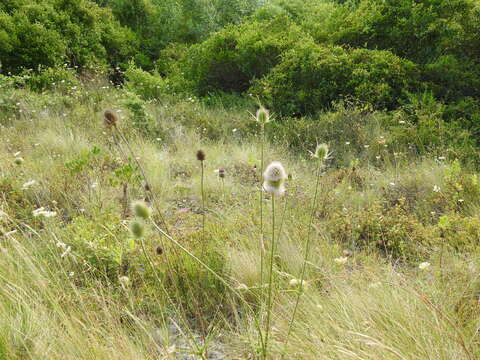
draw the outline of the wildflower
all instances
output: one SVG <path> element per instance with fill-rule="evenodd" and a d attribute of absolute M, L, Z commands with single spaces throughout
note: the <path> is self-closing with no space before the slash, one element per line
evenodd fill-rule
<path fill-rule="evenodd" d="M 33 185 L 36 184 L 36 180 L 31 180 L 27 182 L 22 185 L 22 189 L 25 190 L 26 190 Z"/>
<path fill-rule="evenodd" d="M 142 238 L 145 232 L 145 228 L 144 223 L 138 220 L 133 220 L 130 224 L 130 230 L 132 234 L 135 238 Z"/>
<path fill-rule="evenodd" d="M 68 276 L 71 277 L 73 277 L 75 273 L 72 271 L 70 272 L 69 272 Z"/>
<path fill-rule="evenodd" d="M 59 241 L 59 242 L 56 243 L 56 246 L 63 249 L 66 249 L 67 245 L 64 243 Z"/>
<path fill-rule="evenodd" d="M 196 154 L 197 160 L 204 162 L 203 161 L 205 160 L 206 156 L 204 151 L 202 150 L 198 150 Z"/>
<path fill-rule="evenodd" d="M 283 166 L 280 162 L 275 161 L 270 164 L 266 169 L 263 175 L 264 177 L 264 181 L 263 186 L 264 190 L 280 196 L 284 194 L 285 190 L 284 183 L 287 176 L 286 172 Z"/>
<path fill-rule="evenodd" d="M 24 163 L 24 159 L 22 157 L 18 157 L 14 159 L 14 164 L 17 165 L 22 165 Z"/>
<path fill-rule="evenodd" d="M 438 193 L 439 191 L 440 193 L 440 189 L 441 190 L 439 186 L 435 185 L 434 184 L 433 191 Z"/>
<path fill-rule="evenodd" d="M 113 112 L 109 110 L 106 110 L 104 113 L 104 125 L 108 128 L 116 127 L 118 122 L 118 118 L 116 114 Z"/>
<path fill-rule="evenodd" d="M 57 212 L 53 211 L 44 211 L 40 214 L 43 216 L 49 218 L 49 217 L 53 217 L 57 215 Z"/>
<path fill-rule="evenodd" d="M 328 159 L 330 154 L 329 152 L 329 148 L 327 144 L 317 144 L 314 154 L 312 154 L 313 157 L 323 162 L 323 161 Z"/>
<path fill-rule="evenodd" d="M 421 270 L 425 270 L 429 267 L 430 267 L 431 264 L 428 262 L 423 262 L 419 264 L 418 268 Z"/>
<path fill-rule="evenodd" d="M 344 264 L 348 261 L 348 257 L 338 257 L 340 258 L 335 258 L 334 261 L 339 264 Z"/>
<path fill-rule="evenodd" d="M 271 121 L 270 119 L 270 115 L 268 110 L 262 106 L 259 106 L 261 107 L 257 110 L 256 117 L 257 122 L 258 122 L 263 125 Z"/>
<path fill-rule="evenodd" d="M 33 216 L 35 216 L 36 217 L 41 215 L 45 210 L 45 208 L 43 207 L 41 207 L 37 209 L 32 211 Z"/>
<path fill-rule="evenodd" d="M 295 287 L 299 285 L 300 283 L 300 281 L 296 279 L 292 279 L 289 281 L 289 285 L 292 287 Z"/>
<path fill-rule="evenodd" d="M 150 218 L 151 214 L 151 210 L 149 206 L 143 201 L 136 201 L 132 203 L 132 209 L 135 216 L 142 219 L 147 220 Z"/>

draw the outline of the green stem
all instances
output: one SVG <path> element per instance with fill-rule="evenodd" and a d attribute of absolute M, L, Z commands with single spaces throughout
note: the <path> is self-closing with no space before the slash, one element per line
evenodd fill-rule
<path fill-rule="evenodd" d="M 286 337 L 285 346 L 288 342 L 298 307 L 301 295 L 303 291 L 303 284 L 305 276 L 306 266 L 308 259 L 309 252 L 310 246 L 311 235 L 311 231 L 313 227 L 313 223 L 317 207 L 318 188 L 319 186 L 320 173 L 322 162 L 318 161 L 316 172 L 316 181 L 314 197 L 312 203 L 311 214 L 308 227 L 307 234 L 307 238 L 305 244 L 304 260 L 302 266 L 300 278 L 300 285 L 296 299 L 294 309 L 289 324 Z"/>
<path fill-rule="evenodd" d="M 205 247 L 205 222 L 206 218 L 205 209 L 205 201 L 204 180 L 204 161 L 201 161 L 201 186 L 202 206 L 202 241 L 202 249 L 203 247 L 202 253 L 204 253 Z"/>
<path fill-rule="evenodd" d="M 263 284 L 264 262 L 264 243 L 263 220 L 263 195 L 262 174 L 264 166 L 264 153 L 265 131 L 265 126 L 266 125 L 262 124 L 261 137 L 261 157 L 260 174 L 259 179 L 260 177 L 260 189 L 259 193 L 260 209 L 260 264 L 260 286 L 263 290 Z"/>
<path fill-rule="evenodd" d="M 270 252 L 270 261 L 268 287 L 267 312 L 266 326 L 265 335 L 263 354 L 265 360 L 267 355 L 267 351 L 270 329 L 270 322 L 272 309 L 273 277 L 273 269 L 275 246 L 275 194 L 272 193 L 272 240 Z"/>

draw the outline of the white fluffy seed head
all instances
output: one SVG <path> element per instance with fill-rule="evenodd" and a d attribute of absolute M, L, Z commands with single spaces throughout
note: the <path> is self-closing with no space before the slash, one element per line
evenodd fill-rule
<path fill-rule="evenodd" d="M 264 180 L 267 181 L 277 181 L 284 180 L 287 178 L 287 174 L 283 166 L 280 162 L 274 161 L 268 165 L 264 173 Z"/>
<path fill-rule="evenodd" d="M 287 174 L 283 166 L 280 162 L 275 161 L 268 165 L 264 173 L 264 181 L 263 186 L 264 190 L 273 194 L 280 196 L 284 194 L 285 190 L 284 182 L 287 177 Z"/>

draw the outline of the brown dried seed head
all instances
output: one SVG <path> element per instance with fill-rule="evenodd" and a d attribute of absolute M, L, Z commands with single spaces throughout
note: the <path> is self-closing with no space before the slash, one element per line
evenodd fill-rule
<path fill-rule="evenodd" d="M 104 122 L 105 126 L 109 128 L 116 127 L 117 125 L 118 119 L 117 115 L 113 112 L 109 110 L 106 110 L 104 113 Z"/>
<path fill-rule="evenodd" d="M 206 157 L 205 152 L 202 150 L 198 150 L 196 156 L 199 161 L 204 161 Z"/>

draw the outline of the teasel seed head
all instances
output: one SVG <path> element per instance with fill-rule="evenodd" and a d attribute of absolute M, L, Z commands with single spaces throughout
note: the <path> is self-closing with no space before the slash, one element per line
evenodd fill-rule
<path fill-rule="evenodd" d="M 138 239 L 143 237 L 145 232 L 145 226 L 143 222 L 141 220 L 135 219 L 136 220 L 132 220 L 130 224 L 130 230 L 133 236 Z"/>
<path fill-rule="evenodd" d="M 313 157 L 317 159 L 322 162 L 328 159 L 330 155 L 329 148 L 327 144 L 323 143 L 324 144 L 317 144 Z"/>
<path fill-rule="evenodd" d="M 198 150 L 196 154 L 197 160 L 204 162 L 203 161 L 205 160 L 206 156 L 204 151 L 202 150 Z"/>
<path fill-rule="evenodd" d="M 148 220 L 150 218 L 151 214 L 151 209 L 147 204 L 146 202 L 142 201 L 134 201 L 132 204 L 132 209 L 135 216 L 144 220 Z"/>
<path fill-rule="evenodd" d="M 257 111 L 256 116 L 257 123 L 258 122 L 263 125 L 271 121 L 269 112 L 265 107 L 261 106 L 260 107 Z"/>
<path fill-rule="evenodd" d="M 14 164 L 17 165 L 22 165 L 24 163 L 24 159 L 22 157 L 18 157 L 14 159 Z"/>
<path fill-rule="evenodd" d="M 104 123 L 107 128 L 111 128 L 116 127 L 118 122 L 118 118 L 116 114 L 112 111 L 110 110 L 106 110 L 104 113 Z"/>
<path fill-rule="evenodd" d="M 280 196 L 284 194 L 285 190 L 285 186 L 284 185 L 286 177 L 287 179 L 287 174 L 283 166 L 280 162 L 274 161 L 268 165 L 263 175 L 264 177 L 264 181 L 263 186 L 264 190 L 273 194 Z"/>

